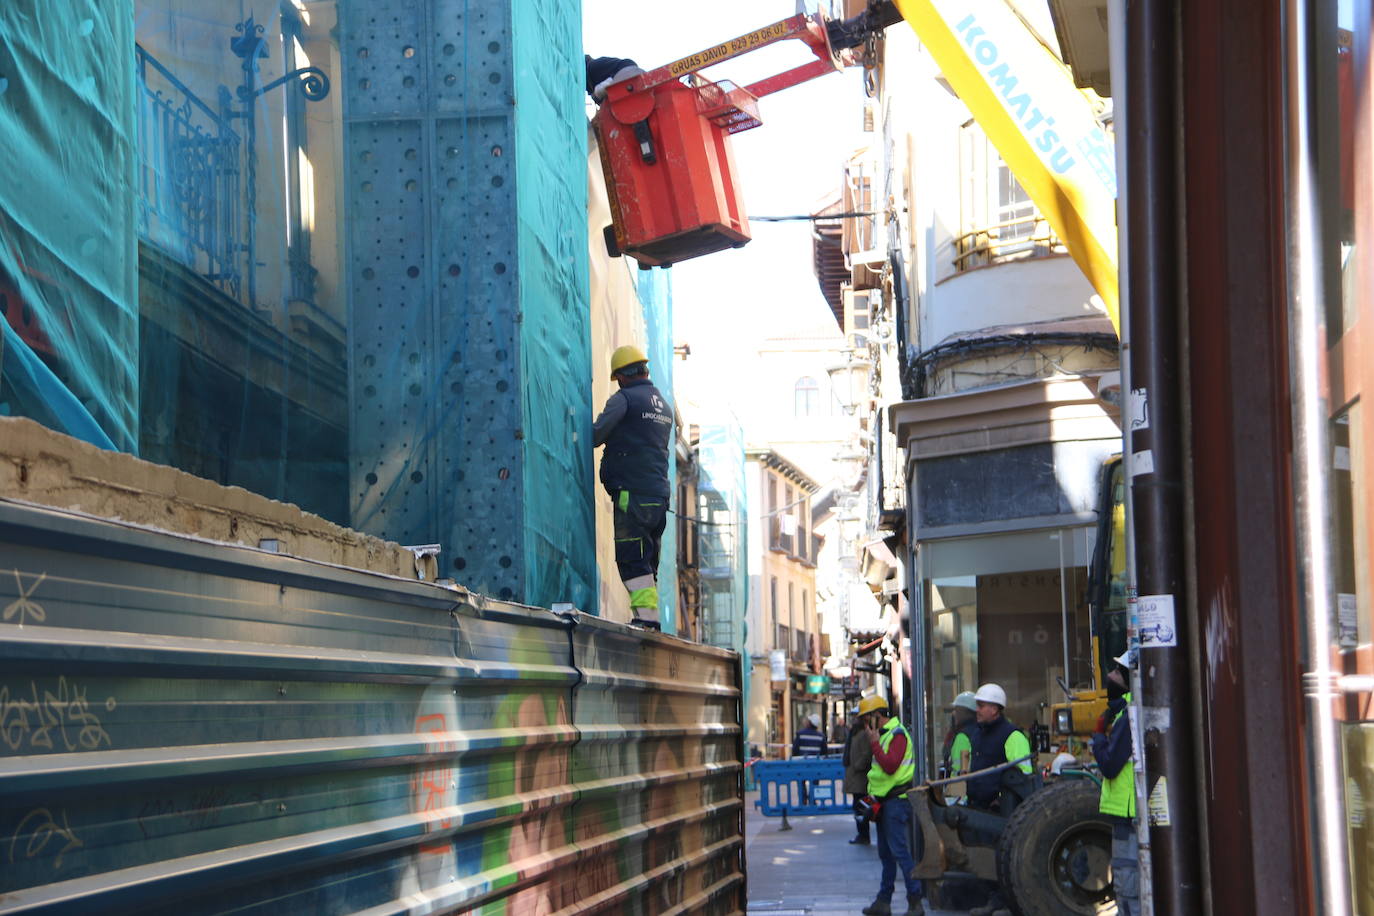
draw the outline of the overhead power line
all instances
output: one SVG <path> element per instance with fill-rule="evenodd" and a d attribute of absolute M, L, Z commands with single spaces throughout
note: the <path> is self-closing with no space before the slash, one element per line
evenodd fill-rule
<path fill-rule="evenodd" d="M 755 222 L 811 221 L 827 221 L 848 218 L 876 216 L 876 211 L 856 211 L 831 214 L 807 214 L 780 216 L 749 216 L 749 220 Z"/>

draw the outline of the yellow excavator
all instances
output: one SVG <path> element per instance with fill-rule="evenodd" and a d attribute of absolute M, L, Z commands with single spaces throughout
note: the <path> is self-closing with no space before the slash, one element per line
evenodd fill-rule
<path fill-rule="evenodd" d="M 1123 466 L 1120 454 L 1107 459 L 1101 470 L 1098 497 L 1097 535 L 1089 572 L 1088 589 L 1094 663 L 1094 684 L 1085 688 L 1075 688 L 1059 679 L 1067 700 L 1051 705 L 1049 719 L 1051 741 L 1062 749 L 1081 758 L 1099 718 L 1106 710 L 1107 694 L 1104 684 L 1113 659 L 1121 655 L 1127 648 L 1126 543 Z"/>

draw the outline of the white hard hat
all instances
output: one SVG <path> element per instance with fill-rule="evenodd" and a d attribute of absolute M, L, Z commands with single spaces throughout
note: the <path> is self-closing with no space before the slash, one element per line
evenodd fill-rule
<path fill-rule="evenodd" d="M 1133 667 L 1135 651 L 1129 648 L 1119 656 L 1112 660 L 1117 664 L 1128 669 Z"/>
<path fill-rule="evenodd" d="M 808 720 L 813 727 L 819 727 L 821 722 L 821 717 L 817 714 L 813 713 L 808 716 Z"/>
<path fill-rule="evenodd" d="M 972 711 L 976 711 L 977 705 L 974 693 L 969 691 L 965 691 L 958 694 L 954 700 L 952 706 L 954 708 L 961 708 Z"/>
<path fill-rule="evenodd" d="M 1077 760 L 1073 755 L 1066 752 L 1060 752 L 1054 759 L 1051 765 L 1051 773 L 1056 776 L 1061 774 L 1063 767 L 1068 766 L 1076 766 Z"/>
<path fill-rule="evenodd" d="M 975 701 L 982 702 L 992 703 L 1002 707 L 1007 706 L 1007 701 L 1005 692 L 1002 687 L 994 683 L 988 683 L 979 687 L 974 696 Z"/>

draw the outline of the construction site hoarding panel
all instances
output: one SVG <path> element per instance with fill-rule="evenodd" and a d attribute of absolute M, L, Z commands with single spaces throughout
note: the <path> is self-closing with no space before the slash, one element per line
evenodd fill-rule
<path fill-rule="evenodd" d="M 495 602 L 469 593 L 10 502 L 0 506 L 0 912 L 331 913 L 740 912 L 744 906 L 738 655 L 590 618 Z"/>

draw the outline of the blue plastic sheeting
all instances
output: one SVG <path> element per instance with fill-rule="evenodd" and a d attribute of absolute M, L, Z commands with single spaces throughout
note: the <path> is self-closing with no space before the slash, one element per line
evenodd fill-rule
<path fill-rule="evenodd" d="M 518 305 L 524 436 L 524 510 L 520 534 L 524 539 L 524 601 L 545 606 L 560 601 L 595 610 L 598 592 L 595 552 L 595 510 L 591 456 L 573 440 L 576 433 L 585 441 L 592 422 L 586 166 L 585 67 L 581 49 L 581 3 L 577 0 L 516 0 L 510 3 L 514 65 L 515 155 L 520 298 Z"/>
<path fill-rule="evenodd" d="M 699 424 L 698 455 L 699 474 L 697 516 L 699 520 L 704 639 L 709 644 L 742 652 L 745 648 L 748 607 L 746 456 L 742 426 L 731 416 Z"/>
<path fill-rule="evenodd" d="M 0 355 L 9 355 L 2 368 L 8 400 L 4 414 L 25 416 L 102 448 L 114 450 L 114 444 L 81 403 L 34 351 L 27 346 L 10 324 L 0 321 Z"/>
<path fill-rule="evenodd" d="M 697 525 L 703 642 L 738 652 L 747 659 L 748 582 L 746 453 L 742 426 L 733 415 L 727 413 L 714 421 L 702 423 L 698 429 Z M 744 708 L 749 709 L 750 678 L 745 677 L 742 684 Z M 745 743 L 749 747 L 748 721 L 745 717 Z"/>
<path fill-rule="evenodd" d="M 843 814 L 852 814 L 852 801 L 843 789 L 844 767 L 840 757 L 826 758 L 795 758 L 788 760 L 756 760 L 751 767 L 761 795 L 754 804 L 764 816 Z"/>
<path fill-rule="evenodd" d="M 673 377 L 674 361 L 672 327 L 672 295 L 671 272 L 664 270 L 637 271 L 636 288 L 645 323 L 646 335 L 646 354 L 649 358 L 653 383 L 665 396 L 672 408 L 676 410 Z M 662 539 L 659 569 L 657 574 L 660 619 L 664 632 L 676 633 L 678 629 L 677 525 L 675 516 L 670 516 Z M 670 447 L 668 473 L 669 482 L 676 480 L 677 454 L 675 444 Z M 690 514 L 694 508 L 678 506 L 676 491 L 670 499 L 670 511 Z"/>
<path fill-rule="evenodd" d="M 0 412 L 26 415 L 97 445 L 135 451 L 138 440 L 138 401 L 135 202 L 135 97 L 132 4 L 97 0 L 8 0 L 0 6 L 0 137 L 0 234 L 0 319 L 10 326 L 0 350 Z"/>

